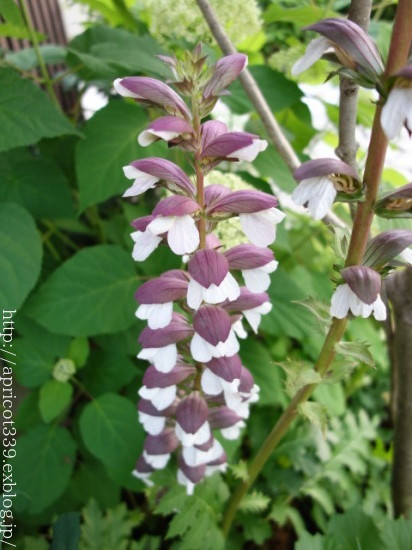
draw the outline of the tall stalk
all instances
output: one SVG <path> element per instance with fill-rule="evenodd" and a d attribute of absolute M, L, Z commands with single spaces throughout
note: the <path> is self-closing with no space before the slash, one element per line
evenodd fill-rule
<path fill-rule="evenodd" d="M 376 107 L 364 175 L 364 181 L 366 189 L 364 202 L 360 203 L 357 208 L 345 266 L 357 265 L 361 263 L 369 236 L 374 213 L 373 209 L 381 179 L 388 142 L 380 125 L 381 104 Z M 311 384 L 304 387 L 297 392 L 269 434 L 249 466 L 248 471 L 248 478 L 239 485 L 230 500 L 223 519 L 222 528 L 224 535 L 229 532 L 237 510 L 243 498 L 259 474 L 266 462 L 285 434 L 298 413 L 298 406 L 308 400 L 318 384 Z M 400 0 L 397 9 L 386 67 L 384 75 L 391 75 L 407 63 L 410 45 L 412 40 L 412 0 Z M 335 347 L 343 336 L 347 322 L 347 318 L 341 320 L 334 318 L 327 335 L 315 367 L 316 371 L 323 376 L 329 369 L 335 356 Z"/>

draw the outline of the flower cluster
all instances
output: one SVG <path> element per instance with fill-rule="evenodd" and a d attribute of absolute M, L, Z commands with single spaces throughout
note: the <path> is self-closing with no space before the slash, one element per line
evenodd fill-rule
<path fill-rule="evenodd" d="M 181 96 L 165 83 L 147 77 L 128 77 L 116 80 L 114 87 L 120 94 L 163 109 L 166 114 L 152 122 L 137 138 L 143 147 L 157 139 L 181 148 L 191 156 L 195 174 L 191 177 L 171 161 L 160 158 L 145 158 L 134 161 L 124 168 L 125 176 L 133 182 L 123 196 L 137 196 L 154 187 L 165 188 L 170 193 L 160 200 L 150 215 L 134 220 L 132 237 L 134 241 L 133 259 L 143 262 L 158 246 L 167 244 L 173 252 L 187 259 L 187 269 L 169 270 L 137 288 L 136 297 L 139 305 L 135 315 L 149 324 L 138 337 L 141 349 L 138 357 L 151 362 L 144 375 L 138 406 L 139 418 L 148 434 L 142 455 L 137 462 L 134 474 L 149 484 L 151 472 L 165 466 L 173 452 L 177 450 L 178 480 L 191 494 L 196 483 L 217 470 L 225 470 L 226 453 L 214 430 L 219 430 L 223 438 L 236 439 L 249 414 L 249 405 L 258 399 L 258 389 L 250 372 L 240 361 L 238 339 L 247 336 L 241 320 L 246 319 L 253 331 L 257 331 L 262 316 L 272 309 L 266 291 L 270 283 L 270 274 L 278 265 L 269 246 L 275 239 L 277 225 L 285 215 L 276 208 L 278 200 L 272 195 L 254 190 L 233 190 L 220 183 L 205 184 L 204 176 L 223 161 L 252 161 L 268 144 L 255 135 L 244 132 L 230 132 L 224 123 L 215 120 L 201 121 L 211 110 L 219 97 L 246 65 L 246 55 L 236 54 L 222 58 L 212 67 L 207 67 L 199 47 L 184 62 L 168 57 L 163 59 L 174 71 L 176 89 L 191 99 L 191 110 Z M 219 222 L 236 216 L 249 242 L 225 249 L 213 232 Z"/>
<path fill-rule="evenodd" d="M 412 134 L 412 65 L 407 65 L 390 78 L 385 78 L 382 60 L 374 41 L 358 26 L 349 20 L 330 18 L 319 22 L 306 28 L 320 34 L 319 38 L 312 40 L 308 46 L 305 55 L 294 64 L 291 73 L 297 75 L 311 66 L 328 50 L 332 50 L 341 66 L 337 73 L 353 80 L 361 86 L 377 89 L 384 102 L 380 120 L 382 128 L 389 140 L 394 138 L 403 126 Z M 378 320 L 386 320 L 386 308 L 380 296 L 381 277 L 402 261 L 410 264 L 411 256 L 410 245 L 412 241 L 412 231 L 393 230 L 382 233 L 370 241 L 362 265 L 344 267 L 340 272 L 342 279 L 332 297 L 330 312 L 331 316 L 342 319 L 350 313 L 356 316 L 367 317 L 372 314 Z M 324 158 L 305 162 L 293 173 L 298 185 L 291 196 L 296 204 L 306 206 L 313 219 L 321 219 L 327 214 L 334 201 L 358 201 L 362 196 L 363 184 L 353 168 L 340 160 Z M 412 213 L 412 183 L 382 196 L 375 204 L 375 212 L 382 217 L 410 217 Z M 397 257 L 395 264 L 390 263 Z"/>

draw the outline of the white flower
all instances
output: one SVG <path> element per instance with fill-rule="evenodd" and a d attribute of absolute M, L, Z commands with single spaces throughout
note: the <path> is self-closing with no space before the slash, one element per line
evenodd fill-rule
<path fill-rule="evenodd" d="M 126 178 L 130 179 L 134 179 L 133 185 L 124 192 L 123 197 L 137 196 L 154 187 L 159 180 L 159 178 L 139 170 L 133 166 L 128 165 L 123 167 L 123 171 Z"/>
<path fill-rule="evenodd" d="M 149 454 L 144 450 L 143 451 L 143 457 L 148 464 L 153 468 L 158 469 L 163 469 L 166 465 L 169 460 L 170 456 L 170 453 L 164 454 L 151 455 Z"/>
<path fill-rule="evenodd" d="M 145 399 L 150 401 L 156 409 L 160 411 L 167 408 L 168 406 L 172 404 L 175 399 L 176 395 L 176 385 L 173 385 L 162 388 L 159 387 L 149 388 L 144 385 L 140 388 L 138 392 L 141 397 Z"/>
<path fill-rule="evenodd" d="M 170 344 L 164 347 L 154 348 L 143 348 L 137 356 L 138 358 L 147 360 L 153 363 L 156 369 L 161 372 L 166 373 L 171 371 L 175 365 L 177 360 L 177 349 L 176 344 Z"/>
<path fill-rule="evenodd" d="M 230 382 L 220 377 L 215 374 L 209 369 L 205 368 L 202 374 L 201 381 L 202 390 L 209 395 L 218 395 L 222 392 L 237 392 L 240 383 L 240 379 L 235 378 Z"/>
<path fill-rule="evenodd" d="M 245 317 L 249 323 L 255 333 L 257 333 L 259 325 L 260 324 L 262 315 L 264 315 L 270 312 L 272 308 L 272 304 L 269 302 L 264 302 L 264 303 L 254 308 L 244 310 L 242 312 Z"/>
<path fill-rule="evenodd" d="M 227 300 L 232 301 L 238 298 L 240 294 L 240 289 L 237 282 L 231 273 L 227 273 L 220 285 L 211 284 L 208 288 L 203 287 L 200 283 L 193 279 L 189 282 L 187 293 L 187 304 L 193 309 L 198 309 L 203 301 L 209 304 L 216 304 Z"/>
<path fill-rule="evenodd" d="M 214 440 L 212 447 L 208 450 L 204 451 L 193 446 L 189 447 L 185 446 L 182 451 L 183 458 L 186 464 L 191 467 L 195 467 L 199 465 L 214 461 L 220 457 L 224 451 L 222 446 L 218 440 Z"/>
<path fill-rule="evenodd" d="M 232 158 L 234 158 L 248 162 L 253 162 L 259 153 L 265 151 L 268 144 L 266 140 L 254 139 L 252 144 L 241 148 L 228 155 Z"/>
<path fill-rule="evenodd" d="M 161 304 L 141 304 L 136 311 L 136 317 L 140 319 L 148 321 L 148 326 L 152 329 L 157 329 L 166 327 L 170 323 L 172 319 L 173 307 L 173 302 L 168 302 Z"/>
<path fill-rule="evenodd" d="M 136 231 L 130 234 L 135 243 L 132 254 L 133 259 L 136 261 L 143 261 L 147 259 L 150 255 L 158 246 L 163 239 L 154 234 L 153 234 L 147 227 L 145 231 Z"/>
<path fill-rule="evenodd" d="M 329 211 L 335 199 L 337 192 L 332 181 L 327 177 L 314 177 L 302 180 L 292 193 L 292 198 L 295 203 L 299 205 L 305 205 L 307 202 L 307 207 L 312 217 L 317 220 L 323 218 Z"/>
<path fill-rule="evenodd" d="M 198 247 L 200 240 L 198 230 L 195 221 L 191 215 L 184 215 L 182 216 L 159 216 L 149 223 L 147 230 L 151 231 L 153 235 L 160 235 L 167 232 L 167 240 L 170 247 L 173 252 L 178 255 L 182 255 L 194 252 Z"/>
<path fill-rule="evenodd" d="M 251 242 L 257 246 L 261 247 L 265 247 L 273 243 L 276 237 L 276 225 L 284 219 L 285 214 L 276 208 L 273 207 L 268 209 L 252 213 L 240 213 L 239 218 L 243 231 Z"/>
<path fill-rule="evenodd" d="M 270 273 L 274 272 L 278 268 L 278 263 L 276 260 L 272 260 L 272 261 L 260 267 L 251 269 L 245 269 L 241 271 L 245 282 L 246 287 L 253 293 L 258 293 L 266 291 L 270 285 Z"/>
<path fill-rule="evenodd" d="M 139 414 L 139 420 L 143 427 L 145 431 L 151 435 L 156 435 L 160 434 L 163 430 L 165 426 L 166 418 L 161 416 L 153 416 L 143 412 L 139 411 L 138 416 Z"/>
<path fill-rule="evenodd" d="M 317 61 L 321 58 L 324 53 L 331 47 L 331 43 L 327 38 L 323 37 L 318 37 L 320 38 L 313 39 L 308 45 L 306 49 L 305 54 L 296 61 L 291 70 L 292 75 L 295 76 L 299 75 L 310 67 Z"/>
<path fill-rule="evenodd" d="M 205 443 L 210 439 L 211 433 L 209 424 L 206 420 L 194 434 L 185 432 L 178 422 L 176 422 L 175 431 L 176 436 L 181 442 L 183 446 L 203 445 Z"/>
<path fill-rule="evenodd" d="M 191 341 L 190 348 L 192 357 L 197 361 L 202 362 L 209 362 L 214 356 L 215 358 L 225 356 L 230 357 L 239 351 L 239 344 L 236 338 L 234 331 L 230 330 L 229 336 L 225 342 L 220 342 L 215 346 L 211 344 L 204 339 L 197 333 L 195 333 Z"/>
<path fill-rule="evenodd" d="M 188 496 L 193 495 L 195 484 L 186 477 L 186 476 L 181 469 L 178 469 L 177 475 L 177 479 L 178 483 L 186 487 L 186 492 Z"/>
<path fill-rule="evenodd" d="M 350 288 L 348 284 L 341 284 L 336 289 L 332 297 L 330 312 L 331 316 L 340 319 L 342 319 L 348 315 L 349 311 L 351 311 L 353 315 L 365 318 L 373 314 L 376 320 L 382 321 L 386 319 L 386 308 L 379 294 L 374 302 L 370 305 L 363 302 L 358 297 Z"/>
<path fill-rule="evenodd" d="M 412 88 L 400 88 L 394 87 L 390 92 L 387 100 L 383 107 L 381 115 L 381 125 L 386 135 L 389 140 L 394 139 L 400 131 L 406 120 L 406 122 L 409 128 L 412 128 Z"/>

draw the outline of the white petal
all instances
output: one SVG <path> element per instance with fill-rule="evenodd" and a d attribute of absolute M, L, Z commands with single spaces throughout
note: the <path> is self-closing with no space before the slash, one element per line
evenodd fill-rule
<path fill-rule="evenodd" d="M 385 104 L 382 109 L 381 118 L 381 125 L 386 135 L 390 140 L 397 136 L 400 131 L 405 120 L 412 101 L 412 91 L 404 88 L 398 88 L 394 87 L 391 91 Z"/>
<path fill-rule="evenodd" d="M 176 344 L 171 344 L 165 347 L 157 348 L 144 348 L 138 353 L 137 357 L 141 359 L 145 359 L 149 361 L 153 361 L 154 366 L 158 371 L 166 373 L 171 371 L 175 365 L 177 360 L 177 349 Z"/>
<path fill-rule="evenodd" d="M 163 304 L 141 304 L 136 311 L 136 316 L 140 319 L 144 320 L 148 319 L 148 326 L 152 329 L 157 329 L 166 327 L 170 323 L 172 319 L 173 307 L 173 302 L 168 302 Z"/>
<path fill-rule="evenodd" d="M 386 307 L 379 294 L 378 296 L 374 303 L 373 304 L 373 312 L 375 319 L 379 321 L 383 321 L 386 320 L 387 314 Z"/>
<path fill-rule="evenodd" d="M 214 283 L 208 288 L 203 290 L 203 298 L 206 303 L 212 304 L 216 304 L 222 302 L 226 300 L 232 301 L 238 298 L 240 294 L 240 289 L 238 283 L 229 272 L 218 287 Z"/>
<path fill-rule="evenodd" d="M 141 397 L 145 399 L 150 401 L 156 409 L 160 411 L 165 409 L 171 405 L 175 399 L 176 395 L 176 386 L 172 385 L 164 388 L 148 388 L 145 386 L 141 387 L 138 392 Z"/>
<path fill-rule="evenodd" d="M 211 360 L 213 356 L 211 352 L 210 346 L 199 334 L 195 333 L 191 341 L 190 348 L 191 354 L 193 358 L 197 361 L 202 362 L 207 362 Z"/>
<path fill-rule="evenodd" d="M 151 466 L 156 469 L 160 469 L 164 468 L 169 460 L 170 456 L 170 453 L 164 454 L 152 455 L 148 454 L 144 449 L 143 451 L 143 456 L 146 462 Z"/>
<path fill-rule="evenodd" d="M 150 255 L 158 246 L 162 240 L 162 238 L 155 235 L 150 231 L 147 230 L 143 232 L 137 231 L 132 233 L 131 236 L 135 243 L 132 254 L 133 259 L 136 261 L 143 261 L 147 259 Z"/>
<path fill-rule="evenodd" d="M 370 316 L 372 312 L 373 308 L 373 304 L 367 304 L 360 300 L 352 290 L 350 290 L 350 294 L 349 305 L 351 312 L 356 316 L 360 316 L 366 318 Z"/>
<path fill-rule="evenodd" d="M 137 140 L 139 144 L 144 147 L 149 145 L 155 141 L 159 138 L 167 142 L 179 136 L 179 133 L 170 131 L 162 131 L 158 130 L 158 131 L 151 129 L 147 129 L 140 133 Z"/>
<path fill-rule="evenodd" d="M 149 479 L 151 474 L 152 473 L 144 472 L 139 472 L 137 469 L 133 470 L 132 475 L 137 478 L 144 482 L 147 486 L 151 487 L 155 484 Z"/>
<path fill-rule="evenodd" d="M 342 319 L 348 315 L 350 305 L 350 301 L 352 292 L 347 284 L 343 284 L 338 286 L 332 296 L 331 301 L 330 315 L 339 319 Z"/>
<path fill-rule="evenodd" d="M 280 211 L 275 208 L 272 208 L 258 212 L 249 214 L 241 213 L 239 215 L 241 225 L 244 232 L 250 241 L 257 246 L 261 247 L 265 247 L 271 244 L 276 239 L 276 225 L 281 221 L 282 221 L 285 215 Z"/>
<path fill-rule="evenodd" d="M 212 446 L 209 450 L 205 451 L 200 450 L 195 447 L 183 447 L 182 453 L 185 463 L 189 466 L 193 467 L 213 461 L 217 459 L 221 456 L 223 452 L 223 448 L 219 441 L 215 440 Z"/>
<path fill-rule="evenodd" d="M 176 436 L 181 442 L 183 446 L 201 445 L 207 442 L 210 438 L 211 434 L 210 427 L 207 421 L 199 428 L 199 430 L 193 434 L 185 432 L 182 428 L 178 422 L 176 422 L 175 431 Z"/>
<path fill-rule="evenodd" d="M 202 374 L 201 381 L 201 386 L 204 392 L 209 395 L 217 395 L 221 393 L 223 388 L 222 387 L 221 378 L 213 373 L 210 369 L 206 368 L 205 369 Z"/>
<path fill-rule="evenodd" d="M 260 268 L 255 268 L 253 269 L 242 270 L 242 273 L 246 286 L 251 292 L 258 293 L 266 291 L 270 285 L 270 278 L 269 274 Z"/>
<path fill-rule="evenodd" d="M 166 420 L 165 417 L 158 416 L 152 416 L 145 413 L 139 411 L 139 421 L 143 426 L 146 432 L 147 432 L 151 435 L 158 435 L 164 429 Z"/>
<path fill-rule="evenodd" d="M 161 235 L 168 232 L 173 226 L 175 222 L 176 216 L 158 216 L 153 220 L 149 223 L 146 229 L 150 231 L 155 235 Z"/>
<path fill-rule="evenodd" d="M 230 357 L 237 353 L 239 350 L 239 344 L 233 329 L 231 329 L 228 338 L 224 344 L 225 346 L 225 354 L 223 355 Z"/>
<path fill-rule="evenodd" d="M 236 414 L 242 418 L 248 418 L 249 414 L 249 405 L 247 401 L 243 399 L 241 395 L 237 391 L 236 393 L 230 392 L 225 392 L 224 396 L 227 407 L 234 411 Z"/>
<path fill-rule="evenodd" d="M 323 54 L 330 46 L 330 42 L 325 37 L 321 37 L 313 40 L 308 44 L 305 54 L 300 58 L 296 61 L 291 70 L 292 75 L 296 76 L 308 69 L 311 66 L 319 59 L 321 58 Z"/>
<path fill-rule="evenodd" d="M 173 226 L 169 229 L 168 236 L 168 243 L 173 252 L 178 255 L 182 255 L 196 251 L 200 241 L 198 230 L 195 221 L 190 214 L 182 216 L 176 217 Z"/>
<path fill-rule="evenodd" d="M 237 337 L 243 339 L 247 338 L 248 334 L 246 330 L 244 329 L 242 321 L 242 318 L 236 321 L 232 324 L 232 328 L 234 331 Z"/>
<path fill-rule="evenodd" d="M 241 421 L 230 427 L 222 429 L 221 431 L 222 435 L 225 439 L 232 440 L 238 439 L 240 434 L 241 429 L 244 428 L 245 424 L 243 421 Z"/>
<path fill-rule="evenodd" d="M 211 476 L 216 472 L 218 471 L 224 473 L 227 469 L 227 462 L 223 463 L 218 465 L 206 466 L 205 475 L 206 477 L 210 477 Z"/>
<path fill-rule="evenodd" d="M 252 144 L 239 149 L 230 154 L 230 157 L 236 158 L 239 160 L 243 160 L 249 162 L 254 161 L 258 154 L 266 149 L 268 144 L 266 140 L 254 139 Z"/>
<path fill-rule="evenodd" d="M 187 303 L 190 308 L 197 310 L 201 304 L 203 299 L 203 295 L 204 287 L 199 284 L 198 282 L 193 279 L 191 279 L 188 285 L 187 294 Z"/>
<path fill-rule="evenodd" d="M 399 254 L 399 259 L 409 264 L 412 264 L 412 249 L 410 248 L 405 248 L 401 254 Z"/>
<path fill-rule="evenodd" d="M 126 190 L 123 195 L 124 197 L 135 196 L 139 195 L 150 189 L 154 187 L 159 178 L 141 171 L 132 166 L 128 165 L 123 168 L 124 175 L 129 179 L 133 179 L 135 180 L 132 186 Z"/>
<path fill-rule="evenodd" d="M 177 479 L 178 483 L 186 487 L 186 490 L 188 496 L 193 495 L 195 484 L 188 479 L 183 472 L 179 469 L 178 470 L 177 475 Z"/>
<path fill-rule="evenodd" d="M 315 177 L 302 180 L 292 193 L 292 199 L 296 204 L 301 205 L 308 203 L 307 206 L 311 216 L 315 219 L 321 219 L 328 213 L 337 193 L 332 181 L 326 177 Z"/>
<path fill-rule="evenodd" d="M 273 306 L 268 302 L 266 302 L 255 308 L 249 309 L 242 312 L 245 317 L 248 321 L 254 332 L 257 333 L 259 325 L 261 320 L 261 316 L 270 312 Z"/>

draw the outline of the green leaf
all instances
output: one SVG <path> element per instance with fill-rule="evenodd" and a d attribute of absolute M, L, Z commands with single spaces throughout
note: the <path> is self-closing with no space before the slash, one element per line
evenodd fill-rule
<path fill-rule="evenodd" d="M 247 481 L 249 476 L 248 471 L 248 469 L 246 461 L 242 459 L 236 464 L 230 464 L 230 470 L 236 479 L 238 479 L 242 481 Z"/>
<path fill-rule="evenodd" d="M 133 468 L 142 444 L 143 432 L 138 424 L 135 407 L 129 400 L 116 394 L 107 393 L 94 400 L 85 407 L 80 418 L 80 429 L 83 440 L 89 451 L 110 469 L 131 472 Z"/>
<path fill-rule="evenodd" d="M 325 434 L 327 423 L 327 417 L 326 408 L 322 404 L 311 401 L 307 401 L 299 405 L 299 411 L 302 415 L 306 417 L 309 422 L 321 430 L 323 434 Z"/>
<path fill-rule="evenodd" d="M 270 502 L 270 498 L 262 493 L 255 490 L 245 496 L 238 508 L 244 512 L 253 513 L 258 513 L 264 511 L 268 506 Z"/>
<path fill-rule="evenodd" d="M 45 137 L 54 137 L 66 134 L 78 133 L 68 120 L 59 112 L 55 106 L 39 88 L 29 80 L 22 79 L 14 70 L 3 68 L 0 71 L 0 126 L 2 130 L 0 137 L 0 151 L 33 144 Z"/>
<path fill-rule="evenodd" d="M 13 474 L 18 482 L 19 493 L 15 503 L 16 511 L 24 511 L 30 514 L 34 514 L 40 512 L 53 503 L 58 497 L 62 495 L 70 480 L 75 458 L 75 444 L 68 430 L 60 427 L 40 425 L 24 434 L 17 440 L 16 451 L 16 457 L 13 463 Z"/>
<path fill-rule="evenodd" d="M 355 341 L 351 342 L 347 341 L 343 341 L 336 344 L 335 349 L 338 354 L 348 357 L 355 360 L 360 363 L 365 364 L 373 368 L 375 365 L 374 359 L 370 351 L 367 343 Z"/>
<path fill-rule="evenodd" d="M 108 391 L 116 392 L 137 376 L 136 367 L 133 360 L 117 351 L 93 350 L 89 359 L 88 364 L 86 369 L 80 373 L 80 379 L 88 391 L 94 396 L 96 396 Z"/>
<path fill-rule="evenodd" d="M 19 51 L 9 53 L 5 55 L 5 60 L 21 70 L 24 71 L 32 70 L 38 66 L 38 58 L 34 49 L 35 48 L 26 48 Z M 43 59 L 46 64 L 62 64 L 65 60 L 66 52 L 66 48 L 62 46 L 54 44 L 45 44 L 39 46 L 39 50 Z"/>
<path fill-rule="evenodd" d="M 44 384 L 40 390 L 39 408 L 43 419 L 46 423 L 48 423 L 59 415 L 69 404 L 72 397 L 73 389 L 70 383 L 66 382 L 59 382 L 56 380 L 49 380 Z"/>
<path fill-rule="evenodd" d="M 327 538 L 334 542 L 336 549 L 349 550 L 367 550 L 371 549 L 378 550 L 382 549 L 382 538 L 372 518 L 368 515 L 359 507 L 355 507 L 346 511 L 345 514 L 339 514 L 334 516 L 328 525 L 327 532 Z M 334 547 L 331 544 L 330 548 Z"/>
<path fill-rule="evenodd" d="M 256 383 L 260 388 L 260 392 L 259 405 L 271 405 L 278 404 L 284 406 L 286 405 L 286 397 L 283 390 L 283 383 L 279 367 L 275 365 L 267 349 L 256 339 L 249 338 L 241 342 L 241 349 L 240 353 L 244 365 L 251 371 Z"/>
<path fill-rule="evenodd" d="M 26 313 L 51 331 L 74 336 L 88 336 L 96 334 L 116 332 L 131 326 L 134 322 L 134 305 L 133 294 L 137 285 L 134 262 L 124 250 L 114 245 L 99 245 L 84 249 L 73 256 L 57 269 L 31 298 L 27 306 Z"/>
<path fill-rule="evenodd" d="M 305 531 L 301 536 L 297 542 L 294 550 L 326 550 L 324 545 L 324 541 L 325 537 L 319 534 L 312 535 Z"/>
<path fill-rule="evenodd" d="M 303 95 L 297 84 L 289 80 L 281 73 L 263 65 L 250 66 L 250 70 L 257 82 L 270 107 L 273 112 L 279 111 L 288 107 L 296 103 Z M 244 114 L 249 113 L 254 109 L 240 82 L 237 79 L 230 87 L 231 95 L 222 96 L 222 101 L 228 105 L 235 114 Z"/>
<path fill-rule="evenodd" d="M 257 518 L 250 515 L 242 514 L 241 518 L 241 524 L 243 528 L 243 532 L 245 540 L 252 540 L 258 545 L 263 545 L 264 541 L 272 535 L 272 531 L 270 523 L 266 519 L 262 518 Z"/>
<path fill-rule="evenodd" d="M 87 338 L 78 337 L 73 339 L 70 344 L 68 352 L 68 357 L 73 361 L 77 368 L 80 368 L 84 366 L 89 356 L 90 350 L 89 342 Z"/>
<path fill-rule="evenodd" d="M 145 151 L 143 155 L 139 152 L 140 148 L 135 140 L 137 136 L 147 123 L 147 117 L 142 108 L 134 104 L 119 100 L 114 100 L 105 107 L 97 112 L 86 124 L 84 129 L 85 139 L 78 142 L 76 149 L 76 164 L 79 189 L 80 209 L 101 202 L 114 195 L 121 196 L 130 184 L 123 175 L 122 166 L 126 165 L 137 158 L 150 155 Z"/>
<path fill-rule="evenodd" d="M 50 550 L 78 550 L 78 546 L 80 537 L 80 514 L 77 512 L 72 512 L 60 516 L 53 526 L 53 537 Z"/>
<path fill-rule="evenodd" d="M 74 208 L 72 196 L 66 178 L 58 166 L 51 159 L 37 158 L 24 149 L 17 149 L 0 155 L 0 202 L 15 202 L 25 206 L 35 218 L 45 218 L 74 217 Z"/>
<path fill-rule="evenodd" d="M 171 76 L 170 70 L 155 56 L 163 52 L 160 46 L 151 36 L 139 36 L 121 29 L 100 25 L 94 25 L 72 40 L 69 45 L 69 54 L 67 60 L 69 66 L 78 66 L 79 62 L 84 65 L 79 71 L 81 78 L 89 81 L 100 77 L 113 79 L 122 75 L 140 73 L 166 78 Z"/>
<path fill-rule="evenodd" d="M 105 468 L 98 460 L 89 459 L 81 463 L 74 474 L 69 490 L 70 496 L 74 502 L 78 503 L 77 507 L 84 505 L 89 499 L 92 494 L 103 510 L 118 504 L 120 499 L 120 486 L 107 475 Z"/>
<path fill-rule="evenodd" d="M 313 394 L 316 401 L 325 407 L 329 415 L 334 416 L 338 416 L 343 415 L 346 411 L 346 401 L 344 391 L 341 384 L 335 384 L 321 383 L 315 390 Z"/>
<path fill-rule="evenodd" d="M 317 6 L 313 4 L 285 9 L 285 7 L 277 4 L 271 4 L 264 14 L 264 19 L 266 23 L 271 23 L 277 21 L 285 21 L 290 22 L 299 27 L 307 26 L 321 19 L 329 17 L 337 17 L 339 14 L 332 10 Z"/>
<path fill-rule="evenodd" d="M 35 284 L 40 274 L 42 254 L 41 240 L 33 219 L 25 209 L 15 203 L 0 203 L 0 269 L 2 281 L 0 293 L 0 300 L 3 310 L 16 310 L 20 307 Z"/>
<path fill-rule="evenodd" d="M 17 328 L 22 336 L 17 339 L 14 344 L 16 353 L 18 360 L 15 369 L 15 374 L 18 381 L 25 387 L 32 388 L 39 386 L 50 378 L 56 360 L 65 355 L 69 344 L 69 338 L 58 334 L 52 334 L 29 318 L 24 318 L 18 317 L 16 323 Z"/>
<path fill-rule="evenodd" d="M 385 521 L 381 534 L 383 541 L 383 546 L 385 550 L 402 550 L 412 548 L 412 519 L 406 519 L 402 517 L 395 520 L 387 518 Z"/>

